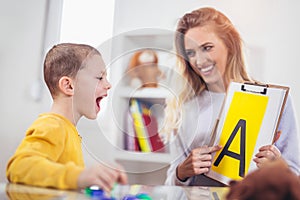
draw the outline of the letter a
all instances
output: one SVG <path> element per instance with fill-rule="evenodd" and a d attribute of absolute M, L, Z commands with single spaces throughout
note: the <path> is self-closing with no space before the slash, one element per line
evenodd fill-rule
<path fill-rule="evenodd" d="M 234 129 L 224 147 L 218 157 L 214 163 L 214 166 L 218 166 L 225 155 L 231 157 L 240 161 L 239 170 L 239 175 L 240 177 L 244 177 L 245 175 L 245 152 L 246 144 L 245 140 L 246 128 L 246 121 L 242 119 L 240 119 Z M 234 153 L 236 152 L 229 151 L 229 147 L 231 144 L 239 129 L 241 129 L 240 140 L 240 154 Z"/>

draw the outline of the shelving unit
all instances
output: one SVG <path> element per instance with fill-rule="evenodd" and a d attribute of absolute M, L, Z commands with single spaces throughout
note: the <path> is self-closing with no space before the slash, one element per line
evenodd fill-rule
<path fill-rule="evenodd" d="M 160 18 L 159 15 L 153 16 L 152 11 L 158 6 L 151 3 L 136 1 L 131 1 L 130 9 L 123 9 L 128 5 L 123 1 L 116 1 L 114 20 L 114 36 L 111 42 L 111 57 L 109 65 L 109 79 L 113 86 L 110 92 L 109 99 L 110 97 L 109 106 L 111 116 L 108 116 L 112 122 L 110 125 L 111 142 L 115 148 L 114 156 L 115 160 L 123 165 L 128 173 L 129 182 L 134 184 L 138 183 L 145 184 L 163 184 L 169 164 L 172 160 L 172 151 L 167 143 L 165 153 L 151 152 L 136 152 L 124 150 L 124 140 L 125 118 L 128 113 L 130 99 L 135 98 L 152 104 L 151 111 L 158 121 L 158 126 L 161 127 L 164 117 L 165 99 L 176 94 L 173 89 L 175 83 L 171 81 L 174 74 L 173 70 L 176 63 L 176 58 L 173 47 L 174 39 L 174 26 L 177 20 L 177 14 L 172 14 L 172 16 Z M 158 55 L 158 64 L 160 69 L 167 78 L 159 80 L 159 87 L 138 89 L 129 84 L 125 73 L 130 59 L 135 52 L 142 49 L 151 49 L 156 51 Z M 146 14 L 151 12 L 151 15 Z"/>
<path fill-rule="evenodd" d="M 109 67 L 110 79 L 113 86 L 111 90 L 111 102 L 112 114 L 115 138 L 114 144 L 115 146 L 115 160 L 125 166 L 126 170 L 135 174 L 135 179 L 131 182 L 140 182 L 137 180 L 136 173 L 141 175 L 151 171 L 164 170 L 159 172 L 164 174 L 168 166 L 172 159 L 172 153 L 169 148 L 169 144 L 165 146 L 166 150 L 164 153 L 152 152 L 145 152 L 127 151 L 124 147 L 124 138 L 126 133 L 125 126 L 125 118 L 129 108 L 129 102 L 131 98 L 136 98 L 151 104 L 151 111 L 158 121 L 158 127 L 161 128 L 164 117 L 165 99 L 173 95 L 172 84 L 173 84 L 171 80 L 174 66 L 176 62 L 173 50 L 173 32 L 167 30 L 155 29 L 140 29 L 117 35 L 112 42 L 112 61 Z M 125 73 L 130 59 L 134 52 L 143 49 L 151 49 L 156 51 L 158 55 L 158 64 L 165 77 L 159 81 L 157 88 L 137 88 L 133 87 L 128 84 L 128 77 Z"/>

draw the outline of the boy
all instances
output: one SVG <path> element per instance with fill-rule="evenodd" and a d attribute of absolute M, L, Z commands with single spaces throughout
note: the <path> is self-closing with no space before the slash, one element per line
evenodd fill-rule
<path fill-rule="evenodd" d="M 28 129 L 25 137 L 8 163 L 6 172 L 7 178 L 10 182 L 45 187 L 53 187 L 59 189 L 82 189 L 93 185 L 97 185 L 106 191 L 111 190 L 115 182 L 123 184 L 127 184 L 127 176 L 122 171 L 120 166 L 114 168 L 109 168 L 101 164 L 85 169 L 84 165 L 81 146 L 81 138 L 76 128 L 76 124 L 83 115 L 89 119 L 96 119 L 97 114 L 100 110 L 100 101 L 107 96 L 107 91 L 112 87 L 106 78 L 106 71 L 104 63 L 100 53 L 94 48 L 90 46 L 82 44 L 76 44 L 66 43 L 56 45 L 47 53 L 44 63 L 44 79 L 53 99 L 53 103 L 50 112 L 39 115 L 35 122 Z"/>

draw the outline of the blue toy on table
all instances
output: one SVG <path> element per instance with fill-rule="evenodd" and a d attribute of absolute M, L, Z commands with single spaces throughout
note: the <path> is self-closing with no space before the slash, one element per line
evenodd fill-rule
<path fill-rule="evenodd" d="M 96 186 L 92 186 L 85 189 L 84 193 L 90 197 L 95 200 L 116 200 L 116 198 L 112 197 L 105 196 L 107 195 L 105 193 L 100 187 Z M 148 194 L 144 193 L 140 193 L 133 195 L 134 194 L 130 194 L 123 196 L 121 200 L 152 200 L 152 199 Z"/>
<path fill-rule="evenodd" d="M 152 199 L 148 194 L 144 193 L 138 193 L 140 194 L 132 195 L 126 195 L 121 199 L 124 200 L 152 200 Z"/>
<path fill-rule="evenodd" d="M 104 191 L 100 188 L 97 186 L 93 186 L 86 188 L 84 192 L 86 192 L 84 193 L 93 199 L 98 200 L 116 200 L 116 199 L 112 197 L 108 197 L 106 196 Z"/>

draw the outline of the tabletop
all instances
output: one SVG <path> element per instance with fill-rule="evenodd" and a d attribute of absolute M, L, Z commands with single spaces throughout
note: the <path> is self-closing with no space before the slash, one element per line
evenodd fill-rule
<path fill-rule="evenodd" d="M 45 200 L 53 200 L 51 199 L 60 200 L 87 200 L 91 199 L 96 200 L 113 199 L 117 200 L 134 199 L 171 200 L 178 199 L 182 200 L 199 199 L 203 200 L 207 199 L 218 200 L 225 199 L 225 196 L 228 191 L 228 187 L 195 187 L 197 186 L 189 187 L 172 186 L 158 185 L 154 186 L 144 185 L 117 185 L 114 189 L 110 194 L 104 194 L 104 196 L 95 196 L 86 193 L 86 190 L 60 190 L 54 189 L 29 186 L 18 184 L 4 183 L 0 183 L 0 199 L 3 200 Z M 136 198 L 141 194 L 146 194 L 148 198 Z"/>

